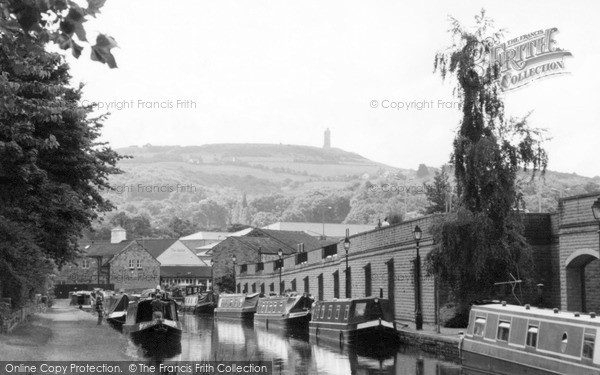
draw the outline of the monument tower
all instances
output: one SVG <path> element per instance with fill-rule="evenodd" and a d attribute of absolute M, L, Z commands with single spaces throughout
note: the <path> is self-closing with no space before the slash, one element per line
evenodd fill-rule
<path fill-rule="evenodd" d="M 330 128 L 327 128 L 324 133 L 324 143 L 323 148 L 325 149 L 329 149 L 331 146 L 331 133 L 329 129 Z"/>

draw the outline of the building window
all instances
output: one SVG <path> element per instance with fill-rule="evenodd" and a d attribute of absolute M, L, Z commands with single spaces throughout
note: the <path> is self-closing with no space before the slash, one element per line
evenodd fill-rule
<path fill-rule="evenodd" d="M 292 291 L 296 291 L 296 279 L 293 279 L 291 283 L 291 287 Z"/>
<path fill-rule="evenodd" d="M 497 340 L 502 341 L 508 341 L 510 329 L 510 322 L 504 321 L 500 321 L 498 327 L 497 336 Z"/>
<path fill-rule="evenodd" d="M 339 298 L 339 271 L 337 271 L 333 273 L 334 285 L 333 284 L 334 290 L 334 298 Z"/>
<path fill-rule="evenodd" d="M 536 326 L 529 326 L 528 329 L 526 341 L 526 345 L 535 348 L 537 345 L 538 327 Z"/>
<path fill-rule="evenodd" d="M 265 294 L 265 284 L 263 283 L 261 283 L 260 288 L 260 292 L 261 294 Z"/>
<path fill-rule="evenodd" d="M 568 344 L 568 336 L 566 332 L 564 332 L 562 337 L 561 346 L 561 351 L 564 353 Z"/>
<path fill-rule="evenodd" d="M 247 264 L 244 264 L 240 266 L 240 274 L 248 273 L 247 272 Z"/>
<path fill-rule="evenodd" d="M 320 274 L 318 277 L 318 298 L 321 302 L 324 298 L 324 289 L 323 274 Z"/>
<path fill-rule="evenodd" d="M 130 259 L 129 262 L 129 267 L 130 269 L 134 269 L 135 268 L 134 264 L 134 260 L 132 259 Z"/>
<path fill-rule="evenodd" d="M 271 283 L 269 286 L 269 288 L 270 292 L 274 292 L 275 290 L 274 283 Z"/>
<path fill-rule="evenodd" d="M 243 293 L 248 293 L 248 283 L 245 283 L 244 286 Z"/>
<path fill-rule="evenodd" d="M 582 357 L 585 358 L 589 359 L 593 359 L 594 352 L 595 338 L 595 334 L 585 334 L 584 337 L 584 341 L 582 351 Z"/>
<path fill-rule="evenodd" d="M 83 259 L 82 262 L 82 268 L 85 269 L 89 269 L 90 267 L 90 263 L 88 259 Z"/>
<path fill-rule="evenodd" d="M 337 255 L 337 244 L 333 244 L 323 248 L 322 254 L 322 258 L 328 258 L 326 257 Z"/>
<path fill-rule="evenodd" d="M 264 263 L 260 262 L 262 263 L 257 263 L 256 266 L 256 270 L 257 272 L 265 270 L 264 269 Z"/>
<path fill-rule="evenodd" d="M 142 269 L 142 264 L 141 259 L 137 259 L 136 261 L 136 265 L 137 269 Z"/>
<path fill-rule="evenodd" d="M 365 296 L 367 297 L 371 296 L 372 291 L 371 282 L 371 264 L 369 263 L 364 267 L 365 279 Z"/>
<path fill-rule="evenodd" d="M 297 265 L 308 262 L 307 261 L 307 257 L 308 253 L 304 252 L 300 253 L 299 252 L 296 256 L 296 263 Z"/>
<path fill-rule="evenodd" d="M 252 293 L 256 293 L 256 283 L 253 283 L 252 286 Z"/>
<path fill-rule="evenodd" d="M 241 285 L 239 282 L 236 287 L 236 291 L 237 293 L 241 293 Z"/>
<path fill-rule="evenodd" d="M 304 293 L 309 294 L 309 278 L 308 276 L 304 278 Z"/>
<path fill-rule="evenodd" d="M 483 336 L 485 328 L 486 320 L 485 318 L 477 317 L 475 321 L 474 331 L 474 335 L 477 336 Z"/>

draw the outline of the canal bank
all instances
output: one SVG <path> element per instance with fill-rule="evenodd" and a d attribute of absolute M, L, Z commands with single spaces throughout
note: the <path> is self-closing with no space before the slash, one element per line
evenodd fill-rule
<path fill-rule="evenodd" d="M 45 312 L 36 313 L 26 321 L 20 324 L 10 333 L 0 335 L 0 360 L 132 360 L 138 357 L 137 349 L 130 344 L 128 338 L 115 330 L 105 323 L 99 326 L 97 324 L 97 317 L 91 313 L 83 311 L 69 305 L 69 300 L 56 300 L 54 306 Z"/>
<path fill-rule="evenodd" d="M 460 354 L 459 350 L 460 336 L 465 329 L 439 327 L 439 334 L 435 325 L 424 324 L 422 330 L 416 330 L 413 324 L 396 321 L 399 340 L 402 344 L 413 346 L 427 353 L 433 354 L 437 357 L 446 361 L 450 361 L 456 363 L 460 363 Z"/>

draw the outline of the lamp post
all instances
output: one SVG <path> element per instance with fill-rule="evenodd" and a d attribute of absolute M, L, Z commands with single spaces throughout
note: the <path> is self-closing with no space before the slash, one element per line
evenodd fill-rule
<path fill-rule="evenodd" d="M 279 257 L 278 263 L 279 267 L 279 281 L 280 295 L 283 295 L 282 280 L 282 274 L 283 262 L 282 258 L 283 256 L 283 252 L 281 248 L 279 248 L 277 253 Z"/>
<path fill-rule="evenodd" d="M 351 243 L 349 239 L 348 232 L 349 231 L 347 228 L 346 232 L 346 236 L 344 240 L 344 245 L 346 261 L 346 298 L 351 298 L 350 285 L 349 273 L 348 258 L 348 253 L 350 246 Z"/>
<path fill-rule="evenodd" d="M 419 243 L 422 237 L 422 232 L 418 225 L 413 229 L 413 236 L 416 242 L 416 257 L 414 263 L 415 270 L 414 271 L 415 298 L 415 320 L 416 330 L 422 330 L 423 320 L 422 312 L 421 295 L 421 280 L 420 269 L 421 263 L 419 249 Z"/>
<path fill-rule="evenodd" d="M 234 289 L 234 293 L 237 293 L 236 274 L 236 268 L 235 270 L 237 259 L 236 255 L 232 255 L 233 267 L 233 273 Z"/>
<path fill-rule="evenodd" d="M 211 257 L 210 265 L 211 263 L 211 286 L 210 290 L 213 291 L 214 291 L 214 268 L 213 270 L 214 265 L 214 261 Z"/>
<path fill-rule="evenodd" d="M 599 235 L 599 252 L 600 250 L 600 198 L 598 198 L 594 203 L 592 206 L 592 209 L 593 215 L 596 221 L 598 221 L 599 227 L 598 233 Z"/>

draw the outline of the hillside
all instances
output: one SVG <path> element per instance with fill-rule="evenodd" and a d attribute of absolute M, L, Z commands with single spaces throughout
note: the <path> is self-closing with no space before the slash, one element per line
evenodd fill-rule
<path fill-rule="evenodd" d="M 172 222 L 176 217 L 187 223 L 182 231 L 203 228 L 224 229 L 231 223 L 262 225 L 278 220 L 293 221 L 320 221 L 376 224 L 377 220 L 390 215 L 398 215 L 408 218 L 418 215 L 428 204 L 422 184 L 430 184 L 437 168 L 423 166 L 421 170 L 396 168 L 369 160 L 357 154 L 334 148 L 328 149 L 295 145 L 251 144 L 214 144 L 199 146 L 134 146 L 116 150 L 121 154 L 131 156 L 120 163 L 123 174 L 111 177 L 111 184 L 116 190 L 105 193 L 118 208 L 107 215 L 106 225 L 119 212 L 128 217 L 143 217 L 153 229 L 178 226 Z M 589 178 L 571 174 L 548 171 L 542 182 L 532 182 L 524 175 L 521 184 L 527 209 L 537 213 L 541 205 L 542 212 L 555 211 L 559 197 L 593 192 L 600 188 L 600 177 Z"/>

